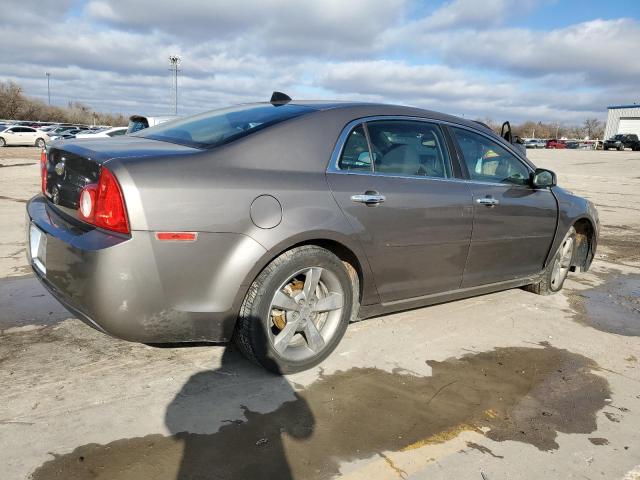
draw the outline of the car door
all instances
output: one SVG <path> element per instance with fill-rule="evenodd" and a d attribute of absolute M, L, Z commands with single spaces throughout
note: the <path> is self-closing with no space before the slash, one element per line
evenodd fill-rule
<path fill-rule="evenodd" d="M 22 131 L 23 136 L 21 140 L 24 145 L 35 145 L 35 143 L 37 136 L 37 132 L 34 128 L 28 127 L 24 127 L 22 128 L 23 132 Z"/>
<path fill-rule="evenodd" d="M 327 175 L 328 182 L 338 204 L 352 225 L 367 255 L 382 303 L 427 295 L 459 288 L 470 242 L 472 219 L 472 200 L 468 185 L 453 178 L 451 162 L 442 131 L 437 124 L 423 121 L 398 119 L 378 119 L 348 126 L 343 133 L 334 153 Z"/>
<path fill-rule="evenodd" d="M 16 127 L 15 130 L 16 139 L 14 145 L 28 145 L 32 144 L 31 139 L 32 135 L 31 133 L 31 129 L 27 127 Z"/>
<path fill-rule="evenodd" d="M 451 127 L 452 135 L 456 142 L 462 165 L 469 179 L 474 209 L 473 230 L 468 258 L 463 277 L 462 287 L 470 287 L 526 277 L 541 272 L 555 234 L 558 210 L 556 199 L 550 189 L 534 189 L 530 183 L 531 168 L 513 152 L 487 135 L 473 130 L 460 127 Z"/>

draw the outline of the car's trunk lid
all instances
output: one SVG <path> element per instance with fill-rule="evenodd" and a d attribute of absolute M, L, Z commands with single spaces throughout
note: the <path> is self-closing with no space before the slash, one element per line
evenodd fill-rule
<path fill-rule="evenodd" d="M 97 183 L 102 165 L 115 158 L 133 158 L 164 157 L 198 152 L 198 149 L 170 143 L 136 137 L 125 137 L 121 138 L 83 139 L 54 143 L 47 147 L 46 172 L 47 178 L 45 195 L 62 213 L 77 219 L 78 215 L 77 210 L 81 190 L 88 184 Z"/>

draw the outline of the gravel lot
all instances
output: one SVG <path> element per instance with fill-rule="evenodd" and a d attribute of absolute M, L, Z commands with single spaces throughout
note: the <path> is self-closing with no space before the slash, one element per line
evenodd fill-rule
<path fill-rule="evenodd" d="M 517 289 L 364 321 L 351 326 L 337 351 L 319 368 L 284 378 L 270 375 L 244 361 L 233 349 L 224 347 L 156 348 L 115 340 L 86 327 L 53 301 L 31 276 L 25 257 L 24 202 L 39 189 L 38 150 L 34 148 L 1 148 L 0 153 L 0 386 L 0 477 L 4 479 L 164 479 L 225 478 L 320 479 L 339 475 L 351 479 L 640 479 L 640 152 L 535 150 L 528 153 L 539 166 L 556 170 L 561 185 L 596 202 L 602 223 L 600 247 L 590 273 L 570 276 L 563 293 L 544 298 Z"/>

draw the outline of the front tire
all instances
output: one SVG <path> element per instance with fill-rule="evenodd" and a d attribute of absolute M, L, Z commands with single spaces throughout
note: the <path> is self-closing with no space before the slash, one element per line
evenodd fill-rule
<path fill-rule="evenodd" d="M 0 137 L 0 147 L 4 147 L 6 146 L 6 142 L 4 138 L 2 137 Z"/>
<path fill-rule="evenodd" d="M 35 140 L 35 146 L 39 148 L 44 148 L 46 145 L 45 139 L 39 138 Z"/>
<path fill-rule="evenodd" d="M 543 272 L 541 280 L 537 283 L 525 286 L 525 290 L 541 295 L 550 295 L 556 293 L 561 290 L 571 267 L 576 243 L 576 232 L 573 226 L 571 227 L 561 243 L 553 258 L 549 263 Z"/>
<path fill-rule="evenodd" d="M 239 348 L 248 359 L 277 374 L 293 373 L 311 368 L 325 359 L 336 347 L 342 338 L 350 321 L 357 311 L 359 286 L 358 277 L 353 269 L 328 250 L 316 246 L 308 245 L 295 248 L 284 253 L 271 262 L 258 276 L 248 291 L 240 311 L 234 338 Z"/>

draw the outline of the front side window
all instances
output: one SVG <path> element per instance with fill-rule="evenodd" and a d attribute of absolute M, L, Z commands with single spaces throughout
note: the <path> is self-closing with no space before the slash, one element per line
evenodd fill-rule
<path fill-rule="evenodd" d="M 471 179 L 479 181 L 520 185 L 525 185 L 529 184 L 530 169 L 514 155 L 497 143 L 482 135 L 464 129 L 452 128 L 456 139 L 461 150 Z"/>
<path fill-rule="evenodd" d="M 401 120 L 384 120 L 378 121 L 366 122 L 373 152 L 374 164 L 374 171 L 381 174 L 444 178 L 451 178 L 451 168 L 441 131 L 437 125 L 425 122 Z"/>

